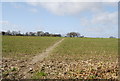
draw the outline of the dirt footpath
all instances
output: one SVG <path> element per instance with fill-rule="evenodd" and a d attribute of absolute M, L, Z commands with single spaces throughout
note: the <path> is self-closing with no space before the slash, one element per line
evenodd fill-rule
<path fill-rule="evenodd" d="M 35 68 L 35 63 L 36 65 L 38 61 L 39 62 L 43 61 L 44 58 L 48 57 L 51 51 L 61 43 L 64 39 L 65 38 L 62 39 L 58 41 L 53 45 L 48 48 L 44 51 L 42 53 L 38 54 L 35 56 L 30 60 L 16 60 L 9 58 L 11 59 L 5 58 L 3 58 L 3 62 L 2 63 L 3 67 L 1 69 L 3 73 L 3 78 L 12 79 L 20 79 L 18 78 L 22 79 L 20 78 L 27 79 L 31 77 L 31 73 L 34 69 L 35 71 L 36 66 Z"/>

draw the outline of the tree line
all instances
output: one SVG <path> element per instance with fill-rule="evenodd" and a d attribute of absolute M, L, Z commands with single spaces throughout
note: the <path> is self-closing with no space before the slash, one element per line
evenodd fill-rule
<path fill-rule="evenodd" d="M 61 37 L 63 35 L 59 34 L 52 34 L 48 32 L 39 31 L 35 32 L 30 32 L 22 33 L 19 31 L 12 31 L 8 30 L 7 32 L 3 31 L 0 33 L 3 35 L 16 36 L 42 36 L 55 37 Z M 67 33 L 65 37 L 83 37 L 85 36 L 81 36 L 80 33 L 76 32 L 71 32 Z"/>
<path fill-rule="evenodd" d="M 7 32 L 3 31 L 2 32 L 1 31 L 2 35 L 16 36 L 46 36 L 57 37 L 61 37 L 61 34 L 52 34 L 48 32 L 39 31 L 35 32 L 30 32 L 22 33 L 19 31 L 12 31 L 8 30 Z"/>

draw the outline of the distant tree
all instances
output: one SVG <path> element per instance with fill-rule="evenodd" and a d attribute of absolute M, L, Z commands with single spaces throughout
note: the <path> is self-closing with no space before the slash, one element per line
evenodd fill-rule
<path fill-rule="evenodd" d="M 32 36 L 36 36 L 36 33 L 34 32 L 33 31 Z"/>
<path fill-rule="evenodd" d="M 35 36 L 35 33 L 33 32 L 29 32 L 29 36 Z"/>
<path fill-rule="evenodd" d="M 54 34 L 51 36 L 56 37 L 61 37 L 61 34 Z"/>
<path fill-rule="evenodd" d="M 23 36 L 23 33 L 22 35 L 20 31 L 18 31 L 16 35 L 17 36 Z"/>
<path fill-rule="evenodd" d="M 32 32 L 29 32 L 29 36 L 32 36 Z"/>
<path fill-rule="evenodd" d="M 70 33 L 67 33 L 67 37 L 72 37 Z"/>
<path fill-rule="evenodd" d="M 45 32 L 44 35 L 45 36 L 50 36 L 49 32 Z"/>
<path fill-rule="evenodd" d="M 50 34 L 49 32 L 45 32 L 45 33 L 42 31 L 34 32 L 30 32 L 22 33 L 19 31 L 12 31 L 12 33 L 9 29 L 7 32 L 1 31 L 0 34 L 3 35 L 7 35 L 20 36 L 46 36 L 57 37 L 61 37 L 61 34 Z M 79 35 L 79 34 L 78 33 L 78 35 Z"/>
<path fill-rule="evenodd" d="M 80 33 L 76 32 L 78 38 L 80 35 Z"/>
<path fill-rule="evenodd" d="M 29 36 L 29 33 L 27 32 L 26 31 L 25 36 Z"/>
<path fill-rule="evenodd" d="M 116 38 L 112 36 L 111 36 L 108 38 Z"/>
<path fill-rule="evenodd" d="M 6 35 L 12 35 L 11 31 L 9 29 L 6 33 Z"/>
<path fill-rule="evenodd" d="M 37 34 L 37 36 L 43 36 L 44 34 L 44 32 L 42 31 L 38 31 Z"/>
<path fill-rule="evenodd" d="M 2 35 L 5 35 L 7 33 L 3 31 L 2 30 Z"/>
<path fill-rule="evenodd" d="M 66 36 L 71 37 L 79 37 L 80 35 L 80 33 L 76 32 L 71 32 L 66 34 L 68 35 Z"/>
<path fill-rule="evenodd" d="M 17 35 L 19 33 L 16 31 L 12 31 L 12 35 Z"/>
<path fill-rule="evenodd" d="M 18 34 L 21 35 L 21 33 L 22 32 L 18 31 Z"/>

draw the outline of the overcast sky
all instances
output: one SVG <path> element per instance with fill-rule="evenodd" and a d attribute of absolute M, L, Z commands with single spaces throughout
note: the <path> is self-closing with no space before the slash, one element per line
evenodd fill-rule
<path fill-rule="evenodd" d="M 93 37 L 106 37 L 113 36 L 117 37 L 118 35 L 118 3 L 108 2 L 104 3 L 106 2 L 3 2 L 2 5 L 2 21 L 0 21 L 0 24 L 2 24 L 2 30 L 6 31 L 9 30 L 13 31 L 14 30 L 18 31 L 19 30 L 22 32 L 27 32 L 31 31 L 35 32 L 39 30 L 52 33 L 56 33 L 65 34 L 68 32 L 73 32 L 71 31 L 78 32 L 84 36 Z"/>

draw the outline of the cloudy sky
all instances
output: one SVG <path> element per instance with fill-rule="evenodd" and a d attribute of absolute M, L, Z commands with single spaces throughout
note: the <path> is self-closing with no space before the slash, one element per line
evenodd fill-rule
<path fill-rule="evenodd" d="M 117 37 L 118 35 L 118 7 L 117 2 L 2 2 L 2 21 L 0 21 L 0 24 L 2 24 L 2 30 L 6 31 L 9 30 L 13 31 L 14 30 L 18 31 L 19 30 L 24 33 L 25 32 L 33 31 L 34 32 L 40 30 L 47 32 L 54 33 L 58 33 L 65 34 L 68 32 L 73 32 L 71 31 L 78 32 L 83 35 L 89 37 L 106 37 L 113 36 Z"/>

